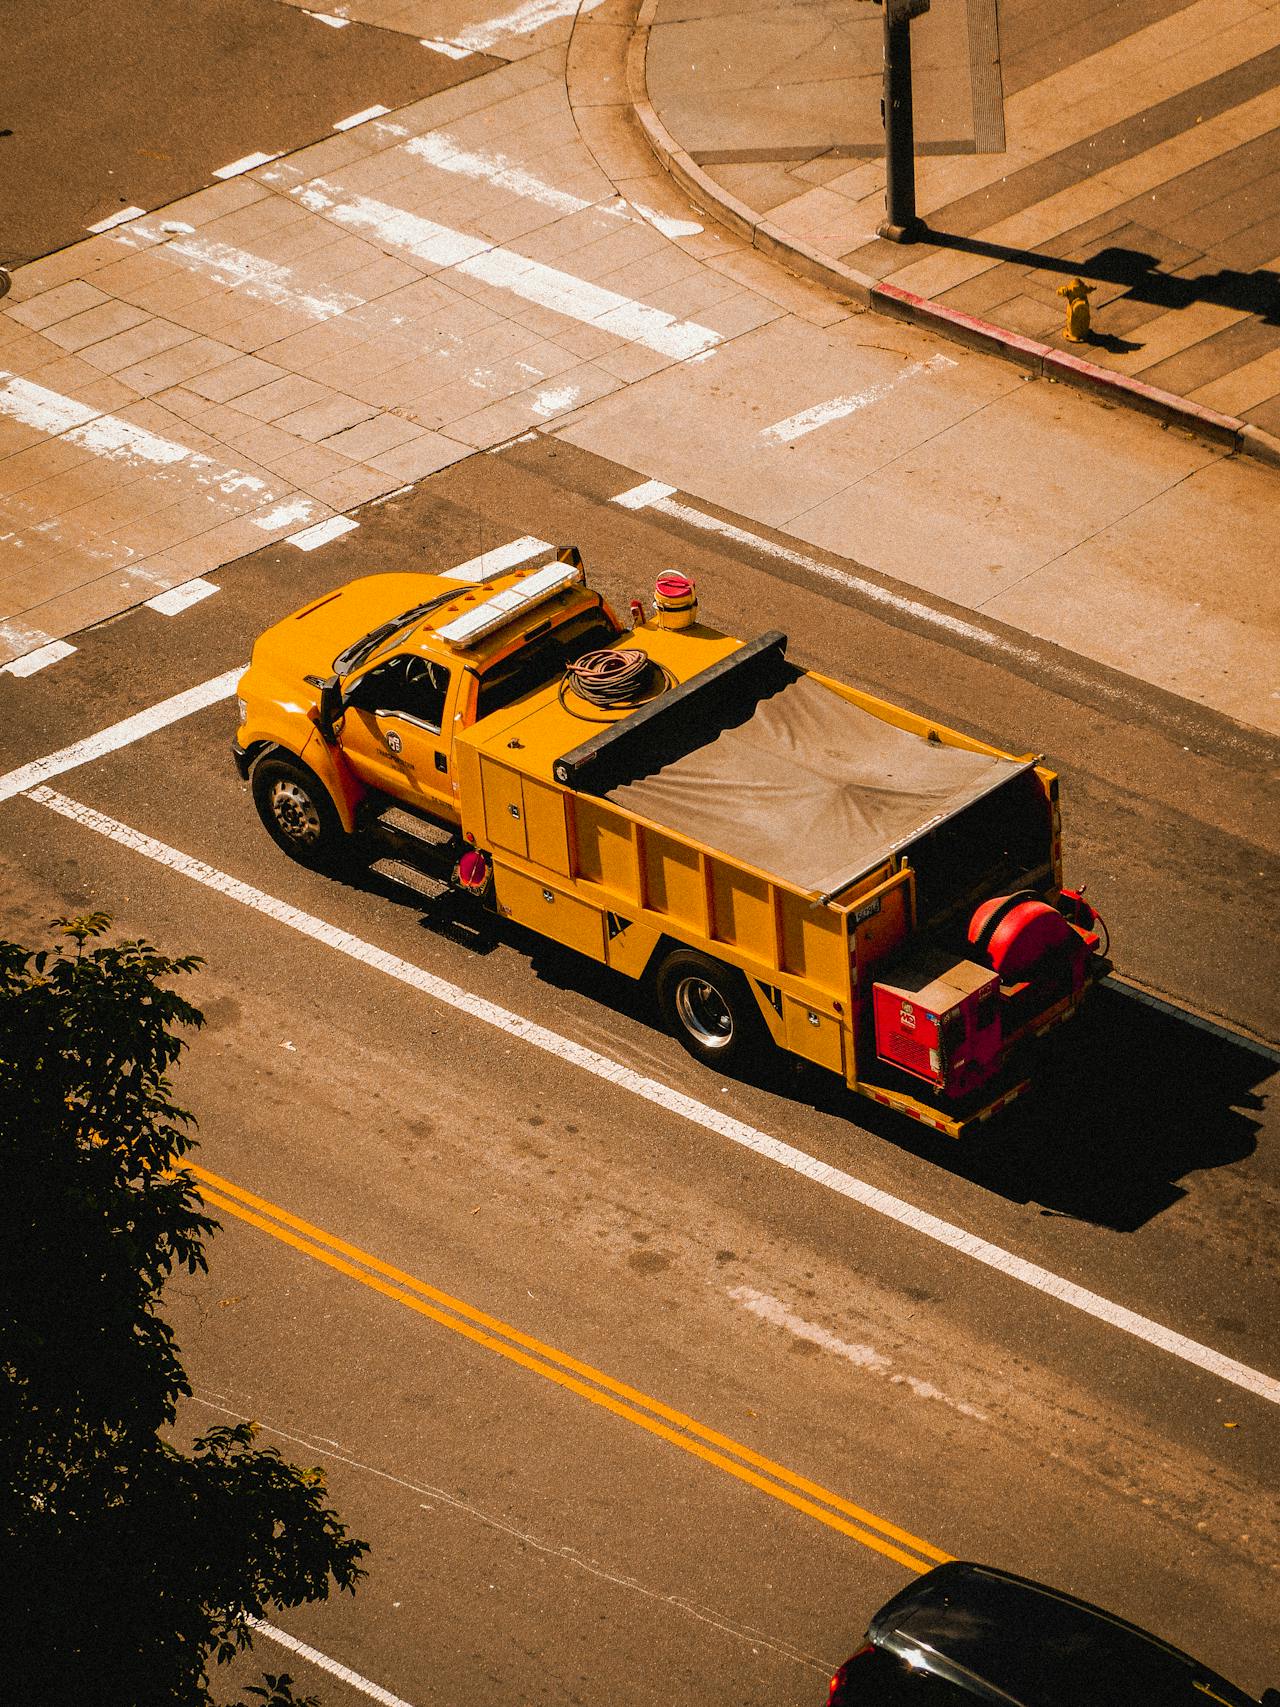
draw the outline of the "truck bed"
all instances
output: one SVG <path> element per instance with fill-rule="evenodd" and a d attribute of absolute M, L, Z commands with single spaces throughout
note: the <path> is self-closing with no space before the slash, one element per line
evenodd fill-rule
<path fill-rule="evenodd" d="M 743 720 L 710 733 L 712 737 L 681 756 L 606 791 L 606 799 L 821 898 L 834 895 L 942 822 L 1029 768 L 1029 764 L 928 740 L 879 718 L 812 676 L 797 672 L 787 682 L 758 699 Z"/>

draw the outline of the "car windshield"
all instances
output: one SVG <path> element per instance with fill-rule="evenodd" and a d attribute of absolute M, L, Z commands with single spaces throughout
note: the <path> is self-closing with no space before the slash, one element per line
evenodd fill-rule
<path fill-rule="evenodd" d="M 900 1651 L 915 1640 L 1032 1707 L 1134 1707 L 1134 1703 L 1160 1703 L 1162 1707 L 1255 1707 L 1248 1696 L 1174 1649 L 1101 1612 L 1085 1608 L 1044 1589 L 975 1571 L 959 1586 L 938 1589 L 896 1621 L 894 1647 Z"/>

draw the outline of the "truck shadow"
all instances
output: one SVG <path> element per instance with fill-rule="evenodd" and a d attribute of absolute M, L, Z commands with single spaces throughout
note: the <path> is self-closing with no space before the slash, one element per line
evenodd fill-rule
<path fill-rule="evenodd" d="M 1100 986 L 1077 1018 L 1046 1041 L 1032 1089 L 1001 1116 L 959 1141 L 937 1134 L 848 1091 L 836 1077 L 782 1055 L 766 1052 L 741 1081 L 778 1098 L 851 1122 L 901 1149 L 1011 1201 L 1119 1231 L 1134 1232 L 1189 1193 L 1184 1181 L 1197 1172 L 1242 1161 L 1256 1150 L 1266 1081 L 1277 1072 L 1276 1062 L 1257 1051 Z M 586 996 L 606 1011 L 661 1032 L 657 1009 L 646 987 L 516 925 L 478 914 L 466 902 L 450 897 L 428 904 L 374 878 L 362 887 L 377 888 L 420 916 L 422 927 L 483 955 L 503 943 L 527 958 L 534 975 L 544 984 Z"/>
<path fill-rule="evenodd" d="M 1264 1102 L 1262 1086 L 1278 1069 L 1264 1054 L 1100 987 L 1077 1019 L 1050 1040 L 1031 1090 L 1005 1113 L 959 1142 L 902 1124 L 859 1099 L 827 1094 L 820 1106 L 849 1116 L 891 1142 L 1013 1202 L 1038 1204 L 1045 1213 L 1064 1215 L 1121 1232 L 1133 1232 L 1188 1194 L 1188 1176 L 1243 1160 L 1255 1151 Z M 818 1074 L 806 1075 L 806 1089 L 813 1091 Z"/>

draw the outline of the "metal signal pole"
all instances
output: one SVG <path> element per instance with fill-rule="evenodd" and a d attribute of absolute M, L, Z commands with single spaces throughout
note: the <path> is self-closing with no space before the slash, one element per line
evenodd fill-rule
<path fill-rule="evenodd" d="M 886 142 L 886 218 L 878 227 L 878 235 L 898 243 L 917 242 L 924 228 L 915 210 L 914 142 L 910 32 L 910 19 L 929 10 L 930 0 L 881 0 L 884 12 L 884 54 L 883 113 Z"/>

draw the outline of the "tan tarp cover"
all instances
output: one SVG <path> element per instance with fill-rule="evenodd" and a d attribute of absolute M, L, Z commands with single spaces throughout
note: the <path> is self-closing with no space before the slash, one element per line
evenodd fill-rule
<path fill-rule="evenodd" d="M 757 705 L 750 718 L 653 773 L 610 790 L 607 797 L 631 811 L 816 895 L 836 892 L 927 829 L 1025 768 L 1024 764 L 930 742 L 887 723 L 804 675 Z"/>

